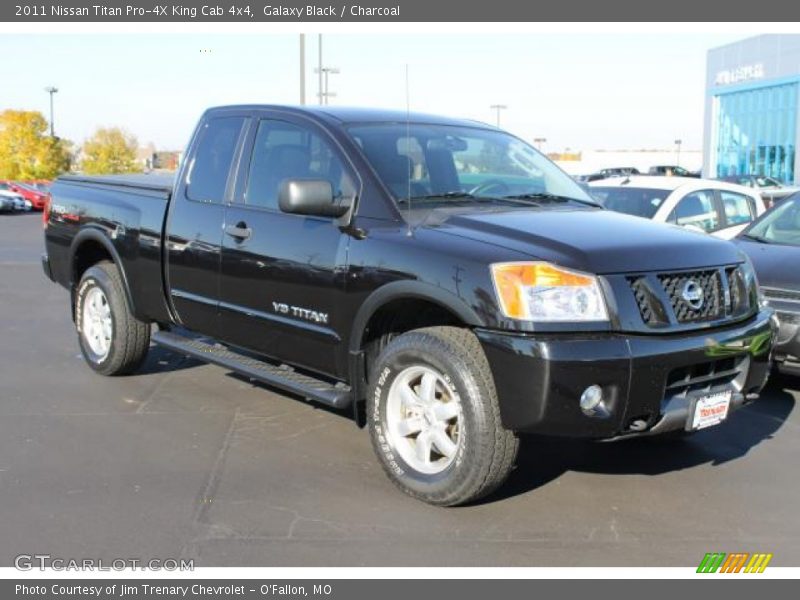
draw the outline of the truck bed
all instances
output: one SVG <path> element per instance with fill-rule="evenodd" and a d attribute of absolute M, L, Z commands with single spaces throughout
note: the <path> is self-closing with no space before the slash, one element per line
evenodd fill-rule
<path fill-rule="evenodd" d="M 151 173 L 149 174 L 111 175 L 85 175 L 81 174 L 60 176 L 59 181 L 75 184 L 101 185 L 110 187 L 129 188 L 135 190 L 145 190 L 157 192 L 164 192 L 168 194 L 172 191 L 176 173 Z"/>
<path fill-rule="evenodd" d="M 46 237 L 46 244 L 52 278 L 72 290 L 76 283 L 72 266 L 79 248 L 85 248 L 86 235 L 107 246 L 106 250 L 120 267 L 123 277 L 128 283 L 130 291 L 129 299 L 137 317 L 152 320 L 168 319 L 168 313 L 163 292 L 161 254 L 164 220 L 171 193 L 175 174 L 96 175 L 68 175 L 57 178 L 52 189 L 52 213 Z"/>

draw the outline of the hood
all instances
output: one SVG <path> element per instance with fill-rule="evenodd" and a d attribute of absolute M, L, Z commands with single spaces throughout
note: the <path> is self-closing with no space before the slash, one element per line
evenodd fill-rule
<path fill-rule="evenodd" d="M 659 224 L 645 219 L 604 210 L 579 208 L 517 209 L 451 214 L 442 219 L 429 219 L 426 226 L 437 228 L 443 232 L 492 244 L 573 269 L 599 274 L 690 269 L 741 262 L 741 255 L 734 244 L 705 234 L 670 225 Z"/>
<path fill-rule="evenodd" d="M 761 286 L 791 290 L 800 291 L 800 273 L 797 269 L 787 268 L 787 265 L 796 265 L 800 263 L 800 247 L 775 244 L 766 244 L 739 238 L 735 242 L 751 259 Z"/>

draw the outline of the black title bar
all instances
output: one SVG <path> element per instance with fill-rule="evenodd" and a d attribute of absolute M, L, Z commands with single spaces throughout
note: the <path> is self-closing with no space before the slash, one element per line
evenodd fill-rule
<path fill-rule="evenodd" d="M 305 0 L 300 2 L 281 0 L 220 0 L 216 2 L 145 0 L 110 1 L 106 0 L 15 1 L 0 4 L 0 21 L 15 22 L 310 22 L 615 22 L 659 21 L 708 22 L 785 22 L 800 21 L 800 3 L 783 0 L 761 0 L 757 3 L 670 0 L 666 2 L 644 2 L 640 0 L 573 0 L 569 2 L 553 2 L 541 0 L 495 0 L 480 2 L 457 0 L 366 0 L 355 2 Z"/>

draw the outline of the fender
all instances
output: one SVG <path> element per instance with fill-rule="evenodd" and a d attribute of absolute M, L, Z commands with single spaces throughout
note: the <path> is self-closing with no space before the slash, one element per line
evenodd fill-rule
<path fill-rule="evenodd" d="M 349 353 L 356 353 L 360 351 L 365 328 L 370 319 L 377 310 L 388 302 L 401 299 L 415 299 L 426 300 L 438 305 L 454 314 L 467 325 L 476 327 L 485 325 L 483 320 L 462 298 L 447 290 L 429 283 L 413 280 L 404 280 L 390 283 L 375 290 L 362 304 L 355 317 L 349 338 Z"/>
<path fill-rule="evenodd" d="M 80 230 L 73 239 L 69 252 L 70 278 L 70 286 L 73 291 L 78 282 L 72 280 L 76 255 L 81 245 L 88 241 L 93 241 L 99 243 L 109 254 L 120 273 L 123 284 L 125 295 L 132 313 L 137 314 L 124 264 L 116 248 L 112 242 L 101 229 L 91 227 Z M 74 294 L 72 294 L 73 312 L 74 317 Z"/>
<path fill-rule="evenodd" d="M 362 428 L 366 422 L 359 413 L 360 401 L 365 398 L 365 387 L 366 377 L 364 361 L 364 353 L 361 348 L 364 332 L 369 321 L 376 311 L 387 303 L 399 299 L 416 299 L 425 300 L 438 305 L 454 314 L 465 323 L 471 326 L 480 326 L 484 324 L 478 314 L 459 297 L 453 293 L 431 284 L 414 280 L 394 281 L 381 287 L 371 293 L 360 307 L 355 317 L 349 338 L 348 353 L 348 373 L 354 399 L 353 406 L 355 424 Z"/>

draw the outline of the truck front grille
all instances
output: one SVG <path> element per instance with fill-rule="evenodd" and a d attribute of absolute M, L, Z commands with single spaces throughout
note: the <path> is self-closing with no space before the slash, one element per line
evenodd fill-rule
<path fill-rule="evenodd" d="M 707 270 L 661 275 L 657 276 L 666 293 L 678 323 L 688 323 L 718 319 L 723 314 L 724 302 L 719 270 Z M 699 288 L 702 294 L 702 302 L 699 308 L 694 308 L 683 296 L 684 290 L 693 281 Z"/>
<path fill-rule="evenodd" d="M 627 278 L 638 307 L 640 315 L 645 324 L 651 327 L 665 327 L 671 324 L 688 324 L 715 321 L 748 313 L 751 309 L 749 296 L 744 278 L 738 266 L 724 267 L 726 268 L 638 275 Z M 698 302 L 697 295 L 702 296 L 702 301 Z"/>
<path fill-rule="evenodd" d="M 731 384 L 746 368 L 746 357 L 728 357 L 721 359 L 678 368 L 670 372 L 667 379 L 666 390 L 666 397 L 681 395 L 693 392 L 708 392 L 717 387 Z"/>

